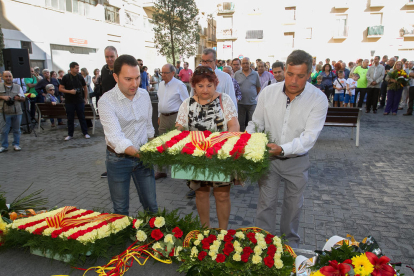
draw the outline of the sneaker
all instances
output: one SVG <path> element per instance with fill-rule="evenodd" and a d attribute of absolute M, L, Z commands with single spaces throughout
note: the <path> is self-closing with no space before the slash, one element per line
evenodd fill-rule
<path fill-rule="evenodd" d="M 85 137 L 86 139 L 90 139 L 91 138 L 89 134 L 86 134 Z"/>
<path fill-rule="evenodd" d="M 3 147 L 0 147 L 0 153 L 7 151 L 8 151 L 8 149 Z"/>
<path fill-rule="evenodd" d="M 68 136 L 63 140 L 68 141 L 72 139 L 74 138 L 72 136 Z"/>
<path fill-rule="evenodd" d="M 16 151 L 21 151 L 21 147 L 16 145 L 14 147 L 15 152 Z"/>
<path fill-rule="evenodd" d="M 193 190 L 189 190 L 191 191 L 187 192 L 186 197 L 189 198 L 194 198 L 195 196 L 195 191 Z"/>
<path fill-rule="evenodd" d="M 101 178 L 107 178 L 107 172 L 105 172 L 101 174 Z"/>

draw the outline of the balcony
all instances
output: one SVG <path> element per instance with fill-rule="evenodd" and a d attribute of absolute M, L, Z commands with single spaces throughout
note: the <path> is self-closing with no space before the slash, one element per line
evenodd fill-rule
<path fill-rule="evenodd" d="M 233 14 L 235 11 L 235 6 L 233 2 L 223 2 L 218 5 L 218 14 Z"/>
<path fill-rule="evenodd" d="M 414 0 L 408 0 L 406 4 L 406 6 L 414 6 Z"/>
<path fill-rule="evenodd" d="M 400 30 L 400 33 L 401 37 L 414 37 L 414 27 L 412 26 L 406 28 L 405 27 Z"/>
<path fill-rule="evenodd" d="M 335 4 L 334 8 L 337 9 L 348 9 L 349 7 L 348 1 L 337 0 L 333 3 Z"/>
<path fill-rule="evenodd" d="M 150 11 L 154 11 L 155 9 L 155 4 L 156 0 L 144 0 L 144 3 L 142 5 L 143 8 Z"/>
<path fill-rule="evenodd" d="M 371 8 L 375 8 L 384 7 L 385 5 L 385 0 L 370 0 L 370 6 Z"/>
<path fill-rule="evenodd" d="M 378 38 L 383 36 L 384 34 L 384 26 L 380 25 L 376 25 L 378 26 L 371 26 L 367 28 L 367 37 L 370 38 Z"/>
<path fill-rule="evenodd" d="M 347 27 L 336 29 L 338 30 L 334 30 L 332 35 L 333 39 L 346 39 L 348 36 L 348 27 L 346 26 Z"/>
<path fill-rule="evenodd" d="M 237 30 L 231 28 L 229 29 L 220 30 L 217 35 L 217 39 L 222 40 L 234 40 L 238 38 L 237 34 Z"/>

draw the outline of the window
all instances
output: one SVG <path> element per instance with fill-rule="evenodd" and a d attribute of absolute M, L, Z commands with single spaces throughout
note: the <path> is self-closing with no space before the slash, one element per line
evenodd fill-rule
<path fill-rule="evenodd" d="M 285 32 L 284 35 L 284 40 L 285 48 L 288 49 L 294 48 L 294 41 L 295 33 L 293 32 Z"/>
<path fill-rule="evenodd" d="M 139 15 L 128 11 L 126 11 L 125 14 L 125 23 L 129 25 L 136 26 L 136 28 L 139 24 Z"/>
<path fill-rule="evenodd" d="M 90 12 L 91 6 L 96 6 L 97 2 L 97 0 L 45 0 L 45 4 L 47 7 L 51 7 L 55 9 L 58 9 L 62 11 L 77 13 L 83 16 L 89 16 Z"/>
<path fill-rule="evenodd" d="M 246 32 L 246 39 L 263 39 L 263 30 L 249 30 L 247 31 Z"/>
<path fill-rule="evenodd" d="M 308 39 L 312 39 L 312 28 L 306 28 L 305 31 L 305 38 Z"/>
<path fill-rule="evenodd" d="M 66 1 L 68 0 L 45 0 L 45 6 L 49 7 L 63 11 L 65 11 L 66 7 Z"/>
<path fill-rule="evenodd" d="M 347 19 L 347 15 L 338 15 L 337 17 L 336 15 L 334 26 L 334 37 L 346 37 L 348 36 Z"/>
<path fill-rule="evenodd" d="M 105 5 L 105 20 L 108 22 L 116 23 L 118 24 L 120 23 L 119 18 L 119 9 L 115 7 L 107 5 Z"/>
<path fill-rule="evenodd" d="M 289 21 L 295 21 L 296 19 L 296 7 L 285 7 L 286 20 L 287 19 Z"/>
<path fill-rule="evenodd" d="M 23 41 L 21 41 L 21 48 L 24 49 L 28 49 L 29 54 L 32 54 L 32 47 L 31 42 Z"/>

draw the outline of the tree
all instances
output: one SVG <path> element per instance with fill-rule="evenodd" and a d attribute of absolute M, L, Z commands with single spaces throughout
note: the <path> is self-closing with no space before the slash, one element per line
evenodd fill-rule
<path fill-rule="evenodd" d="M 155 10 L 150 21 L 153 25 L 155 47 L 158 51 L 158 53 L 173 61 L 173 65 L 175 65 L 176 58 L 180 55 L 189 57 L 196 54 L 196 46 L 200 39 L 199 32 L 198 19 L 197 17 L 199 12 L 194 0 L 157 0 L 154 5 Z"/>
<path fill-rule="evenodd" d="M 3 54 L 2 52 L 5 46 L 4 43 L 4 36 L 1 28 L 1 24 L 0 27 L 0 66 L 3 66 L 4 65 Z"/>

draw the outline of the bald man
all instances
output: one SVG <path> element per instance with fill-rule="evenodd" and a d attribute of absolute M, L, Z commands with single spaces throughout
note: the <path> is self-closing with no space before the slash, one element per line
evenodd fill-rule
<path fill-rule="evenodd" d="M 13 77 L 11 71 L 4 71 L 2 75 L 3 83 L 5 85 L 0 85 L 0 140 L 1 142 L 0 153 L 7 151 L 9 146 L 8 139 L 8 135 L 10 131 L 10 128 L 12 128 L 13 134 L 13 146 L 15 151 L 20 151 L 21 147 L 19 146 L 20 138 L 20 127 L 23 111 L 22 113 L 21 102 L 25 101 L 24 93 L 20 85 L 13 83 Z"/>
<path fill-rule="evenodd" d="M 250 68 L 250 59 L 247 57 L 243 58 L 241 64 L 243 69 L 235 72 L 234 78 L 238 83 L 240 87 L 242 94 L 242 98 L 238 106 L 238 116 L 240 127 L 240 131 L 244 131 L 249 121 L 251 121 L 253 113 L 254 113 L 257 103 L 256 99 L 261 89 L 259 74 L 255 71 Z"/>

